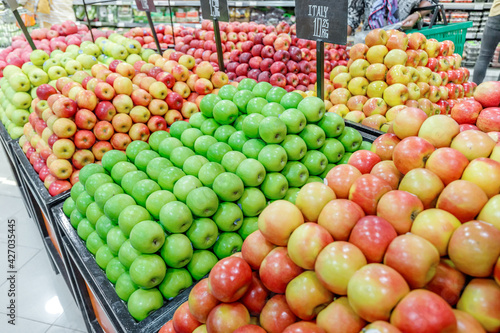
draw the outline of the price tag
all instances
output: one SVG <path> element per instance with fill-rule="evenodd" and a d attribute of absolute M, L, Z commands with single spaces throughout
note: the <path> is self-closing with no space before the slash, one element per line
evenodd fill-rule
<path fill-rule="evenodd" d="M 139 10 L 141 11 L 156 12 L 156 9 L 153 0 L 135 0 L 136 5 L 138 9 Z"/>
<path fill-rule="evenodd" d="M 222 21 L 229 22 L 228 5 L 227 0 L 201 0 L 202 18 L 205 19 L 212 20 L 216 19 Z"/>
<path fill-rule="evenodd" d="M 297 37 L 312 40 L 319 40 L 332 43 L 345 45 L 347 41 L 347 22 L 348 0 L 297 0 L 296 5 L 295 12 L 297 24 Z"/>

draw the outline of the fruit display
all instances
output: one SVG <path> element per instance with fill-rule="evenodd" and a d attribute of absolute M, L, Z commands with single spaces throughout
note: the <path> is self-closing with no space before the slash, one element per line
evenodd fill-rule
<path fill-rule="evenodd" d="M 258 217 L 258 229 L 244 240 L 241 252 L 220 261 L 214 266 L 207 279 L 201 281 L 191 290 L 188 301 L 179 307 L 171 320 L 159 332 L 340 332 L 345 333 L 372 332 L 498 332 L 500 328 L 500 222 L 498 214 L 498 203 L 500 199 L 500 158 L 497 153 L 500 146 L 485 133 L 475 130 L 459 131 L 459 125 L 446 115 L 436 115 L 425 120 L 418 129 L 418 136 L 385 134 L 374 141 L 372 151 L 358 151 L 351 156 L 347 165 L 339 165 L 330 170 L 323 183 L 308 183 L 300 190 L 294 203 L 279 199 L 266 207 Z M 430 132 L 429 125 L 443 118 L 449 119 Z"/>
<path fill-rule="evenodd" d="M 329 98 L 333 105 L 329 111 L 335 112 L 348 119 L 385 132 L 390 131 L 395 116 L 404 106 L 417 107 L 425 111 L 427 115 L 448 114 L 456 103 L 465 99 L 473 99 L 476 83 L 468 82 L 469 70 L 461 66 L 461 56 L 454 52 L 454 44 L 450 41 L 439 42 L 433 39 L 428 39 L 422 34 L 418 32 L 407 35 L 400 31 L 375 29 L 369 32 L 363 44 L 356 44 L 349 51 L 349 61 L 347 66 L 337 66 L 330 74 L 330 80 L 333 86 L 330 90 Z"/>

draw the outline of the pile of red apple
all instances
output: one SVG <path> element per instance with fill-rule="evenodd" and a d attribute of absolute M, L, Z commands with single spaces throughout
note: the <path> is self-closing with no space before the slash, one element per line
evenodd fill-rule
<path fill-rule="evenodd" d="M 469 71 L 461 66 L 461 55 L 454 53 L 455 47 L 452 41 L 439 42 L 433 39 L 428 39 L 421 33 L 406 34 L 400 31 L 375 29 L 369 32 L 363 44 L 356 44 L 350 50 L 348 66 L 339 66 L 332 70 L 330 77 L 332 83 L 330 97 L 333 106 L 330 110 L 352 121 L 359 122 L 370 127 L 387 132 L 392 125 L 395 115 L 405 106 L 417 107 L 425 111 L 427 115 L 438 114 L 448 114 L 457 101 L 472 97 L 476 85 L 469 81 Z"/>

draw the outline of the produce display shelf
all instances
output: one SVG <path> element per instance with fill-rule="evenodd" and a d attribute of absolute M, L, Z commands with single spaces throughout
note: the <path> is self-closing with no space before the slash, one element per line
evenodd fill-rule
<path fill-rule="evenodd" d="M 377 138 L 385 133 L 360 124 L 358 123 L 347 120 L 344 119 L 345 125 L 349 127 L 353 128 L 360 132 L 364 140 L 373 143 Z"/>
<path fill-rule="evenodd" d="M 94 27 L 109 27 L 126 28 L 143 27 L 148 25 L 148 23 L 146 22 L 104 22 L 96 21 L 94 22 L 90 22 L 91 26 Z M 173 23 L 174 26 L 180 26 L 197 28 L 201 28 L 201 23 Z M 170 23 L 162 23 L 165 24 L 170 25 Z M 155 22 L 155 24 L 159 24 L 161 23 Z"/>
<path fill-rule="evenodd" d="M 295 1 L 228 1 L 228 6 L 231 7 L 295 7 Z M 119 0 L 115 1 L 100 2 L 95 0 L 84 1 L 88 5 L 94 5 L 98 6 L 103 5 L 130 5 L 134 2 L 130 1 L 123 1 Z M 179 7 L 200 6 L 200 1 L 170 1 L 170 6 L 175 7 Z M 169 1 L 154 1 L 155 6 L 169 6 Z M 74 0 L 73 3 L 75 5 L 83 5 L 83 0 Z"/>
<path fill-rule="evenodd" d="M 4 126 L 0 121 L 0 141 L 9 159 L 12 160 L 12 150 L 10 144 L 12 142 L 18 142 L 18 139 L 12 139 L 8 133 L 7 129 Z"/>
<path fill-rule="evenodd" d="M 168 320 L 172 319 L 174 313 L 177 308 L 188 299 L 191 288 L 186 289 L 174 299 L 164 303 L 163 307 L 152 313 L 145 319 L 139 322 L 132 317 L 128 311 L 126 303 L 120 299 L 116 293 L 113 285 L 107 278 L 104 271 L 98 266 L 93 255 L 88 251 L 84 242 L 78 235 L 76 231 L 72 226 L 69 220 L 64 214 L 62 209 L 63 203 L 61 203 L 52 208 L 52 214 L 57 225 L 61 228 L 64 246 L 67 246 L 68 252 L 74 262 L 76 267 L 109 319 L 116 332 L 157 332 Z"/>

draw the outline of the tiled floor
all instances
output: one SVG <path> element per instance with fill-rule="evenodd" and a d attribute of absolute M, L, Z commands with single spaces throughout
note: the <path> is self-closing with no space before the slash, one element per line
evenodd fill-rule
<path fill-rule="evenodd" d="M 39 232 L 34 223 L 28 216 L 3 149 L 0 144 L 0 333 L 58 333 L 85 332 L 86 328 L 82 316 L 63 279 L 60 275 L 56 275 L 52 268 L 42 243 Z M 17 312 L 16 325 L 12 326 L 7 323 L 6 309 L 8 300 L 7 291 L 9 286 L 6 280 L 7 273 L 7 222 L 8 218 L 15 218 L 17 225 L 17 230 L 16 234 L 17 244 L 16 250 L 17 254 L 16 262 L 17 270 L 17 293 L 16 300 Z"/>

